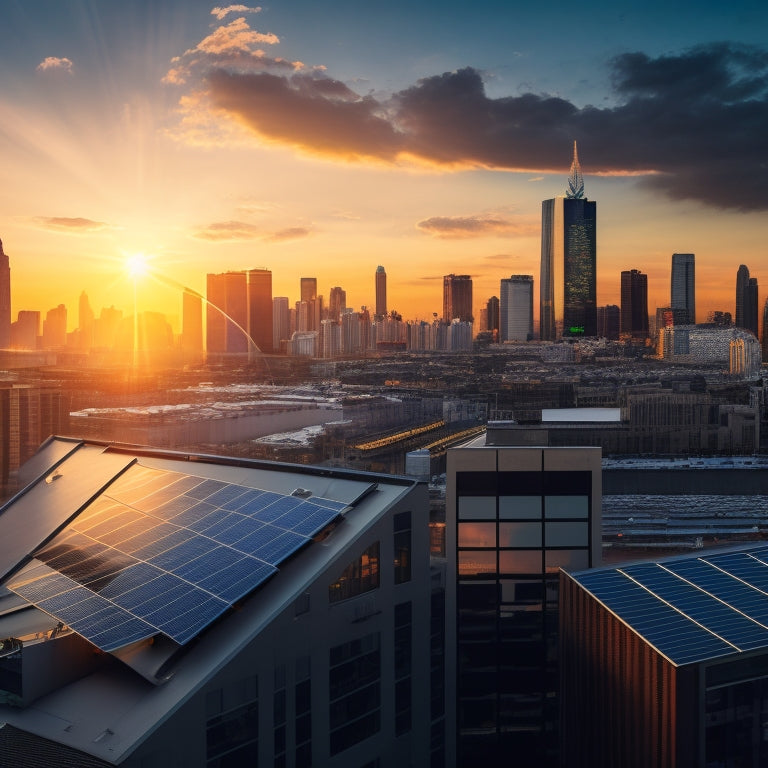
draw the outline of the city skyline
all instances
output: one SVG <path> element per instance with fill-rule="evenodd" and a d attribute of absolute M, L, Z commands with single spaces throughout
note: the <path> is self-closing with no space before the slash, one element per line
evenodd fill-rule
<path fill-rule="evenodd" d="M 13 318 L 21 309 L 75 306 L 83 289 L 95 305 L 132 311 L 134 281 L 123 269 L 128 258 L 142 252 L 164 284 L 143 280 L 136 295 L 141 309 L 182 302 L 182 285 L 203 294 L 206 273 L 265 268 L 274 274 L 273 294 L 294 297 L 298 275 L 316 274 L 321 294 L 341 283 L 351 307 L 375 304 L 370 275 L 378 263 L 387 266 L 389 309 L 414 318 L 440 313 L 440 282 L 446 273 L 472 275 L 476 313 L 509 274 L 539 274 L 540 201 L 564 194 L 572 141 L 578 142 L 590 200 L 600 201 L 597 305 L 619 303 L 621 271 L 641 266 L 648 275 L 649 308 L 667 306 L 669 254 L 696 252 L 699 317 L 714 309 L 733 311 L 732 264 L 755 264 L 765 243 L 766 171 L 761 164 L 766 132 L 765 54 L 761 32 L 768 22 L 768 9 L 744 0 L 735 7 L 697 6 L 697 12 L 651 6 L 621 12 L 599 2 L 588 15 L 563 2 L 544 15 L 482 0 L 468 17 L 464 7 L 442 3 L 438 17 L 427 8 L 394 2 L 382 19 L 347 1 L 322 10 L 303 0 L 263 9 L 194 2 L 137 2 L 125 7 L 43 1 L 33 6 L 13 2 L 6 10 L 0 55 L 6 85 L 0 104 L 0 153 L 6 169 L 0 232 L 13 265 Z"/>

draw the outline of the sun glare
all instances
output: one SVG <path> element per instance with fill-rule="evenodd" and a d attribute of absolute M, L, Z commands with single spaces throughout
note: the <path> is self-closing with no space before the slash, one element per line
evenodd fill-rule
<path fill-rule="evenodd" d="M 149 265 L 147 257 L 141 253 L 136 253 L 126 257 L 125 262 L 125 267 L 129 276 L 135 279 L 146 276 L 149 272 Z"/>

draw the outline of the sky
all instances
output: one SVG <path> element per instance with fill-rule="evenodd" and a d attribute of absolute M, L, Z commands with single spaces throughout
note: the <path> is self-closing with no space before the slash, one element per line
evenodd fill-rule
<path fill-rule="evenodd" d="M 388 307 L 408 319 L 429 319 L 442 311 L 442 276 L 452 272 L 473 277 L 475 316 L 510 274 L 533 274 L 538 292 L 542 200 L 564 194 L 575 140 L 589 198 L 597 201 L 598 304 L 619 303 L 620 271 L 637 268 L 648 274 L 649 310 L 668 304 L 671 253 L 696 253 L 697 320 L 716 309 L 734 312 L 736 270 L 742 262 L 759 281 L 761 306 L 768 284 L 768 8 L 764 0 L 735 0 L 731 4 L 700 2 L 521 2 L 394 0 L 382 5 L 349 0 L 276 0 L 264 5 L 215 5 L 196 0 L 3 0 L 0 33 L 0 236 L 12 270 L 12 312 L 67 305 L 70 329 L 77 327 L 78 296 L 85 290 L 97 315 L 102 307 L 163 311 L 177 323 L 183 286 L 205 293 L 205 274 L 259 267 L 273 272 L 273 295 L 298 300 L 300 276 L 316 277 L 321 295 L 341 285 L 352 308 L 375 304 L 374 275 L 379 264 L 387 271 Z M 125 266 L 139 255 L 149 271 L 138 277 Z"/>

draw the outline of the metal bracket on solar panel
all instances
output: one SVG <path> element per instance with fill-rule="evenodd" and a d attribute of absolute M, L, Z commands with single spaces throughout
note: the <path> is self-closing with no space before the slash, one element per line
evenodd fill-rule
<path fill-rule="evenodd" d="M 296 497 L 303 498 L 307 498 L 312 496 L 312 491 L 300 487 L 293 490 L 290 495 Z"/>

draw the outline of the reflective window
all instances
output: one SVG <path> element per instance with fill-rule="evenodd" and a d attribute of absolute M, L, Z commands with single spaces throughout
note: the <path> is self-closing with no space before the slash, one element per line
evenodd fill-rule
<path fill-rule="evenodd" d="M 496 516 L 496 498 L 487 496 L 461 496 L 458 500 L 458 515 L 459 519 L 494 519 Z"/>
<path fill-rule="evenodd" d="M 496 550 L 465 550 L 458 552 L 458 571 L 459 575 L 464 576 L 492 573 L 496 572 Z"/>
<path fill-rule="evenodd" d="M 514 573 L 526 574 L 541 573 L 542 567 L 542 554 L 541 550 L 499 550 L 499 572 L 501 573 L 516 574 Z"/>
<path fill-rule="evenodd" d="M 363 552 L 359 559 L 349 564 L 344 570 L 338 580 L 329 586 L 329 602 L 335 603 L 361 594 L 379 587 L 379 542 L 375 542 Z"/>
<path fill-rule="evenodd" d="M 471 523 L 465 522 L 458 525 L 458 546 L 463 547 L 496 547 L 496 523 Z"/>
<path fill-rule="evenodd" d="M 545 539 L 547 547 L 584 547 L 588 546 L 588 524 L 585 522 L 581 523 L 557 522 L 549 522 L 545 524 Z"/>
<path fill-rule="evenodd" d="M 586 518 L 589 516 L 589 501 L 587 496 L 579 495 L 573 495 L 571 496 L 545 496 L 545 515 L 548 519 L 557 518 L 565 519 Z"/>
<path fill-rule="evenodd" d="M 564 568 L 568 570 L 583 570 L 589 568 L 589 554 L 587 550 L 547 550 L 545 553 L 545 567 L 548 572 L 555 572 L 560 568 Z"/>
<path fill-rule="evenodd" d="M 499 497 L 499 519 L 541 519 L 542 511 L 541 496 L 536 496 L 503 496 Z"/>
<path fill-rule="evenodd" d="M 542 543 L 542 530 L 541 523 L 537 522 L 522 522 L 518 523 L 507 522 L 499 524 L 499 547 L 541 547 Z"/>

